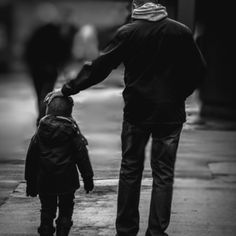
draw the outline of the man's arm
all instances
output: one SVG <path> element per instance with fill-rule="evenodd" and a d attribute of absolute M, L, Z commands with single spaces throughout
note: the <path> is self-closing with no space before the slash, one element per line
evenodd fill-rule
<path fill-rule="evenodd" d="M 73 95 L 81 91 L 102 81 L 110 74 L 112 70 L 116 68 L 120 65 L 124 58 L 124 54 L 126 49 L 126 45 L 127 31 L 122 26 L 116 33 L 114 37 L 110 42 L 106 48 L 101 54 L 98 58 L 91 62 L 85 63 L 81 70 L 76 77 L 76 78 L 69 81 L 63 86 L 61 90 L 58 90 L 50 95 L 48 96 L 62 96 L 62 95 L 66 96 Z"/>

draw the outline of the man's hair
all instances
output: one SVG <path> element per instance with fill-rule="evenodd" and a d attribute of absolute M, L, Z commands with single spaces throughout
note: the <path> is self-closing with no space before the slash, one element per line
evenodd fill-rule
<path fill-rule="evenodd" d="M 145 4 L 146 3 L 150 2 L 158 4 L 158 0 L 133 0 L 133 7 L 139 7 Z"/>
<path fill-rule="evenodd" d="M 56 97 L 51 100 L 49 104 L 47 104 L 47 112 L 46 110 L 47 115 L 62 116 L 71 116 L 74 103 L 73 104 L 73 100 L 71 97 L 61 96 L 60 97 Z"/>

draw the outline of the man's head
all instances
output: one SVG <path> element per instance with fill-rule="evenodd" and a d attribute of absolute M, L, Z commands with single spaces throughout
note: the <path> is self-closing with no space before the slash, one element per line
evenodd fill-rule
<path fill-rule="evenodd" d="M 47 106 L 46 114 L 48 115 L 61 116 L 67 116 L 65 117 L 71 116 L 74 103 L 73 104 L 73 100 L 71 97 L 59 96 L 54 98 L 53 98 Z"/>
<path fill-rule="evenodd" d="M 158 0 L 133 0 L 132 5 L 133 5 L 133 9 L 141 6 L 145 4 L 146 3 L 151 2 L 157 4 L 158 4 Z"/>

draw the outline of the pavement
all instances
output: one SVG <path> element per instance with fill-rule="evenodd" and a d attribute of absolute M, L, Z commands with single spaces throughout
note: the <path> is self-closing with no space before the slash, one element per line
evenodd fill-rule
<path fill-rule="evenodd" d="M 218 123 L 210 124 L 193 122 L 196 118 L 196 113 L 199 108 L 193 97 L 187 102 L 188 120 L 184 127 L 177 156 L 172 213 L 171 222 L 167 232 L 171 236 L 236 236 L 236 148 L 235 144 L 236 132 L 231 124 L 224 125 Z M 120 149 L 120 138 L 123 102 L 121 96 L 122 88 L 120 71 L 115 71 L 109 79 L 100 85 L 80 93 L 74 97 L 75 103 L 74 116 L 79 123 L 81 129 L 89 142 L 89 151 L 95 174 L 95 188 L 92 194 L 85 194 L 82 187 L 76 194 L 75 207 L 73 218 L 74 223 L 70 235 L 91 236 L 110 236 L 115 235 L 114 224 L 115 220 L 118 176 L 121 156 Z M 31 137 L 35 129 L 35 124 L 36 115 L 34 91 L 26 74 L 0 75 L 0 236 L 20 236 L 37 235 L 37 228 L 39 224 L 40 207 L 38 198 L 29 198 L 25 196 L 24 167 L 25 154 Z M 151 185 L 151 175 L 149 159 L 150 142 L 146 151 L 147 155 L 143 177 L 140 206 L 140 231 L 138 236 L 143 236 L 147 225 Z M 60 86 L 61 82 L 59 79 L 57 86 Z"/>

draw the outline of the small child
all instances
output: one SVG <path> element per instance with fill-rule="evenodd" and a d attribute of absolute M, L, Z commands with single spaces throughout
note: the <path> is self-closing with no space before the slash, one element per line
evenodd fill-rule
<path fill-rule="evenodd" d="M 41 222 L 37 232 L 42 236 L 51 236 L 55 231 L 53 224 L 54 218 L 56 217 L 57 205 L 59 209 L 58 216 L 56 220 L 56 232 L 57 236 L 67 236 L 73 223 L 72 218 L 74 203 L 75 192 L 80 186 L 77 166 L 83 179 L 85 191 L 88 193 L 94 189 L 93 177 L 93 172 L 86 147 L 87 142 L 81 133 L 78 126 L 72 116 L 73 101 L 71 97 L 54 97 L 47 106 L 46 116 L 41 119 L 39 125 L 35 134 L 32 138 L 27 153 L 25 167 L 25 177 L 27 185 L 26 190 L 26 195 L 34 197 L 39 194 L 41 205 Z"/>

